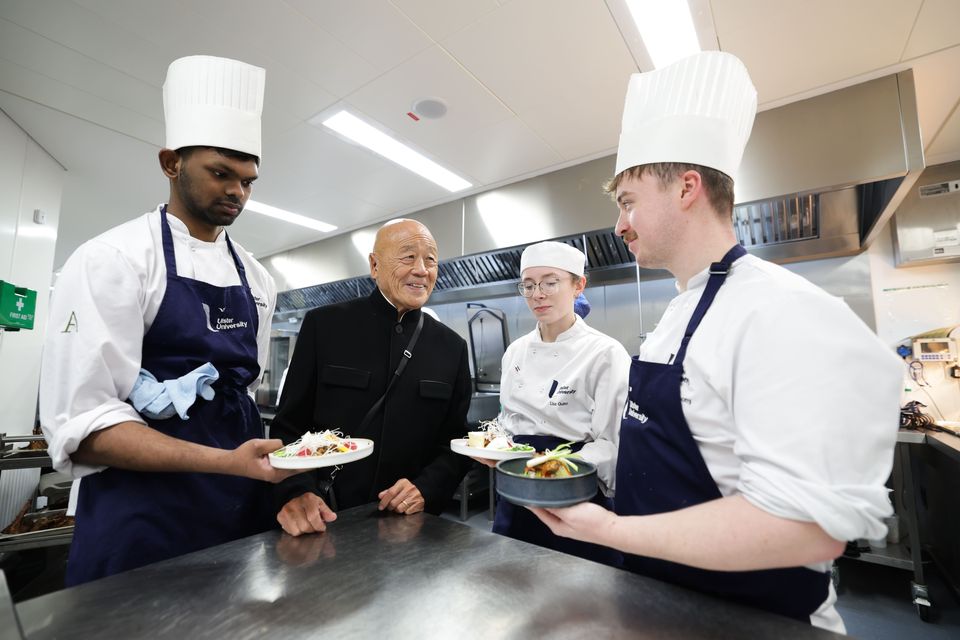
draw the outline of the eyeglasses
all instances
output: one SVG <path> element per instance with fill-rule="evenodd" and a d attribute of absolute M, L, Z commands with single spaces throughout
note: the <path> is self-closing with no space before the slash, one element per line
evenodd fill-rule
<path fill-rule="evenodd" d="M 556 293 L 559 289 L 560 281 L 553 280 L 555 281 L 545 281 L 537 283 L 520 283 L 517 285 L 520 295 L 526 298 L 530 298 L 534 295 L 537 288 L 546 296 L 550 296 Z"/>

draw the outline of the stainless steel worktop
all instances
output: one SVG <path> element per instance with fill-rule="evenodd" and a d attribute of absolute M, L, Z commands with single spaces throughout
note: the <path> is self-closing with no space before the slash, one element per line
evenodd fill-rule
<path fill-rule="evenodd" d="M 275 530 L 20 603 L 16 608 L 27 638 L 289 638 L 528 638 L 724 638 L 773 637 L 788 639 L 837 637 L 802 623 L 735 605 L 663 583 L 424 514 L 406 517 L 378 514 L 372 505 L 341 512 L 327 533 L 294 539 Z"/>

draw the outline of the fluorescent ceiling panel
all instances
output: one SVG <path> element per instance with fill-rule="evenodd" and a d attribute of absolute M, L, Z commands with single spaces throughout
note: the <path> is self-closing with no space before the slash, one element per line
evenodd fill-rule
<path fill-rule="evenodd" d="M 650 57 L 655 67 L 659 68 L 700 51 L 699 43 L 687 0 L 626 0 L 628 7 Z"/>
<path fill-rule="evenodd" d="M 338 228 L 336 226 L 305 216 L 291 212 L 256 201 L 252 200 L 248 200 L 244 210 L 250 211 L 286 222 L 313 229 L 322 232 L 329 232 Z"/>
<path fill-rule="evenodd" d="M 455 192 L 470 188 L 472 184 L 361 119 L 345 110 L 342 110 L 322 121 L 322 124 L 350 140 L 425 178 L 451 192 Z"/>

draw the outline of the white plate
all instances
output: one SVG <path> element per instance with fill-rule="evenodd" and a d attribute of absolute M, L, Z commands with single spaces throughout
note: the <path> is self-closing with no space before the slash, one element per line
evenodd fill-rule
<path fill-rule="evenodd" d="M 269 461 L 274 468 L 285 469 L 305 469 L 320 468 L 345 464 L 365 458 L 373 452 L 374 443 L 371 439 L 357 438 L 344 438 L 345 441 L 351 441 L 357 444 L 359 448 L 347 452 L 330 454 L 319 456 L 307 456 L 277 457 L 273 453 L 269 454 Z"/>
<path fill-rule="evenodd" d="M 450 441 L 451 450 L 462 455 L 499 461 L 533 456 L 535 452 L 519 452 L 482 448 L 468 447 L 466 439 L 454 439 Z"/>

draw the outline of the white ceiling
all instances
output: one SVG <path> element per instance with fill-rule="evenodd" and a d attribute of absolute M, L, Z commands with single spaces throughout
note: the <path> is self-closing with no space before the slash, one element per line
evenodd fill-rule
<path fill-rule="evenodd" d="M 23 0 L 0 0 L 0 107 L 67 168 L 55 265 L 59 266 L 82 241 L 165 200 L 167 187 L 155 159 L 163 140 L 161 86 L 168 62 L 185 54 L 212 54 L 240 59 L 267 68 L 262 169 L 253 197 L 339 226 L 337 233 L 460 197 L 306 122 L 313 116 L 339 105 L 351 106 L 476 185 L 477 191 L 615 152 L 627 76 L 648 64 L 621 0 Z M 759 91 L 762 110 L 911 67 L 915 69 L 920 114 L 928 165 L 960 158 L 960 1 L 946 0 L 691 0 L 704 41 L 743 58 Z M 261 257 L 324 238 L 322 234 L 247 212 L 230 233 L 249 250 Z M 444 119 L 415 122 L 405 115 L 417 99 L 442 98 L 450 109 Z"/>

